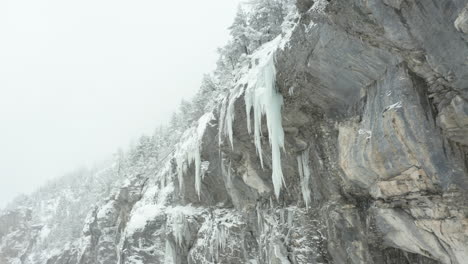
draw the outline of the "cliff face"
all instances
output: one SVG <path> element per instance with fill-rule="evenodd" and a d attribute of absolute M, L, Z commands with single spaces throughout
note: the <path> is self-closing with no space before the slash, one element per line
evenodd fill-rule
<path fill-rule="evenodd" d="M 99 263 L 333 263 L 467 263 L 468 254 L 468 5 L 465 0 L 434 1 L 430 0 L 348 0 L 316 1 L 298 0 L 294 23 L 279 37 L 252 54 L 250 63 L 240 70 L 234 87 L 212 112 L 204 115 L 197 125 L 185 133 L 173 154 L 157 168 L 155 176 L 133 175 L 104 202 L 89 213 L 81 237 L 64 248 L 38 258 L 41 249 L 29 211 L 23 208 L 0 217 L 0 263 L 94 264 Z"/>

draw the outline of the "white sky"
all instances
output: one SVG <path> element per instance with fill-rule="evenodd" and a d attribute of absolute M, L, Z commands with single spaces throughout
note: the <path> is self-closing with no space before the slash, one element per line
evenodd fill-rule
<path fill-rule="evenodd" d="M 89 166 L 110 156 L 119 147 L 124 147 L 144 133 L 150 134 L 157 125 L 167 120 L 182 98 L 190 98 L 198 88 L 203 74 L 213 71 L 217 57 L 216 48 L 227 42 L 227 28 L 232 22 L 239 0 L 79 0 L 0 0 L 0 208 L 20 193 L 29 193 L 51 178 L 59 176 L 81 166 Z"/>

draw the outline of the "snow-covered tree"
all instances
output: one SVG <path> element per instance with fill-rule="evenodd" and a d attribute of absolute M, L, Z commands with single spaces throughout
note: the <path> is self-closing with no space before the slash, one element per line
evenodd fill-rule
<path fill-rule="evenodd" d="M 249 47 L 250 41 L 248 36 L 250 31 L 248 23 L 248 17 L 247 13 L 243 10 L 241 6 L 239 6 L 236 16 L 233 23 L 229 28 L 233 40 L 232 43 L 233 52 L 238 53 L 238 58 L 242 54 L 249 54 L 250 52 Z"/>
<path fill-rule="evenodd" d="M 251 48 L 256 48 L 266 42 L 270 41 L 281 33 L 281 26 L 287 13 L 287 7 L 290 3 L 290 1 L 284 0 L 252 0 L 249 2 L 252 10 L 249 19 L 249 32 L 248 37 L 251 41 Z"/>

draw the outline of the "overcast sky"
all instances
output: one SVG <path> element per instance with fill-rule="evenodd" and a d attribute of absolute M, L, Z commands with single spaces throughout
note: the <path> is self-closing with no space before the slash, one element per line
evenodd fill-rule
<path fill-rule="evenodd" d="M 227 28 L 233 20 L 239 0 L 166 0 L 0 0 L 0 208 L 20 193 L 29 193 L 48 180 L 83 166 L 91 166 L 94 162 L 108 158 L 119 147 L 124 147 L 144 133 L 150 134 L 157 125 L 167 120 L 182 98 L 190 98 L 198 88 L 203 74 L 213 71 L 217 57 L 216 48 L 224 44 L 228 37 Z"/>

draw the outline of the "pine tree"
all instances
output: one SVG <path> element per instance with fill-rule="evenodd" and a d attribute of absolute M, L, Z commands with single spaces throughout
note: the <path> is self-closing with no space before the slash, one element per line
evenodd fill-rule
<path fill-rule="evenodd" d="M 233 24 L 229 27 L 230 33 L 233 39 L 233 43 L 234 51 L 238 53 L 238 58 L 242 54 L 250 54 L 249 47 L 250 42 L 248 36 L 248 19 L 247 12 L 246 14 L 240 5 L 239 7 L 236 16 L 235 16 Z"/>

